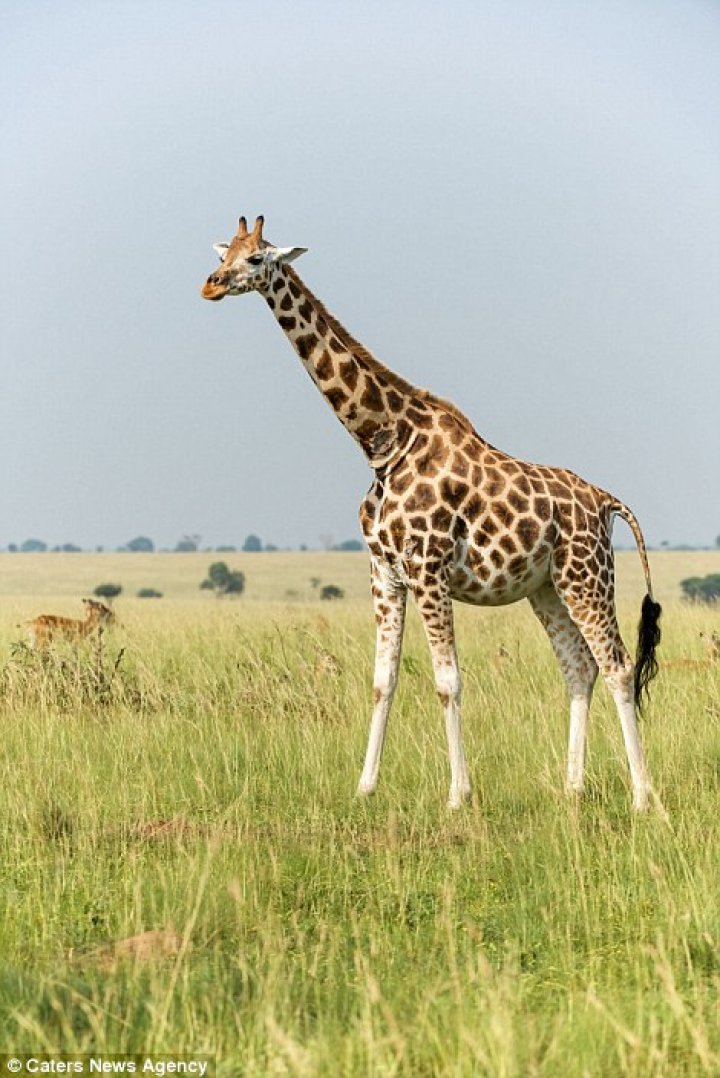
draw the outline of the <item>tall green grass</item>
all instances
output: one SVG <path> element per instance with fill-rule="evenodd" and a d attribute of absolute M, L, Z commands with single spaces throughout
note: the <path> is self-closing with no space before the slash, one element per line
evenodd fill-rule
<path fill-rule="evenodd" d="M 43 658 L 21 648 L 16 621 L 59 604 L 67 614 L 96 571 L 75 555 L 76 591 L 69 575 L 54 592 L 49 564 L 38 559 L 34 577 L 12 576 L 0 631 L 0 733 L 4 765 L 0 797 L 0 1051 L 214 1052 L 221 1075 L 681 1075 L 720 1074 L 720 854 L 718 810 L 720 779 L 720 671 L 703 665 L 698 632 L 717 626 L 717 614 L 673 600 L 685 566 L 660 560 L 659 597 L 665 602 L 663 654 L 699 662 L 661 671 L 643 727 L 650 769 L 670 818 L 633 816 L 622 741 L 609 696 L 598 686 L 592 712 L 587 796 L 577 804 L 563 796 L 567 710 L 563 684 L 541 631 L 524 606 L 493 612 L 458 610 L 467 751 L 477 792 L 472 808 L 452 815 L 444 809 L 449 775 L 443 727 L 421 629 L 411 618 L 378 794 L 368 803 L 353 797 L 364 753 L 371 696 L 373 628 L 365 587 L 366 561 L 279 560 L 264 586 L 236 604 L 195 595 L 184 555 L 150 562 L 169 599 L 119 602 L 120 627 L 78 652 L 61 645 Z M 628 641 L 634 633 L 641 583 L 630 557 L 621 556 L 621 617 Z M 345 586 L 351 598 L 342 604 L 286 596 L 314 575 Z M 102 577 L 115 580 L 125 563 L 108 559 Z M 128 939 L 148 940 L 149 953 L 134 953 Z M 499 665 L 493 659 L 501 641 L 511 656 Z"/>

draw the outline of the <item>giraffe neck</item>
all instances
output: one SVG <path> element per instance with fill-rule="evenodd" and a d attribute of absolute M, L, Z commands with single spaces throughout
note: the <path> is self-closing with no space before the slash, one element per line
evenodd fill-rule
<path fill-rule="evenodd" d="M 383 366 L 333 317 L 302 281 L 292 268 L 286 265 L 279 268 L 263 295 L 310 376 L 340 421 L 360 445 L 373 468 L 379 470 L 387 467 L 412 444 L 416 431 L 413 421 L 413 405 L 424 393 Z"/>

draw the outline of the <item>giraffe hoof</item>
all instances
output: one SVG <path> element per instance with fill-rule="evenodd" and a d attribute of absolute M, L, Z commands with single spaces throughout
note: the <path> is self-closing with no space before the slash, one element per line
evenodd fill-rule
<path fill-rule="evenodd" d="M 375 794 L 376 789 L 375 785 L 365 784 L 361 782 L 358 787 L 355 795 L 360 798 L 367 798 Z"/>
<path fill-rule="evenodd" d="M 451 793 L 447 803 L 447 808 L 451 811 L 457 811 L 468 805 L 472 802 L 472 791 L 468 789 L 459 793 Z"/>

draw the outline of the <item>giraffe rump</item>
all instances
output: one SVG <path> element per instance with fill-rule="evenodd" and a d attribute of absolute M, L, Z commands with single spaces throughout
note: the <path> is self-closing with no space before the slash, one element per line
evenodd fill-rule
<path fill-rule="evenodd" d="M 637 710 L 641 712 L 648 693 L 649 685 L 658 672 L 658 664 L 655 653 L 661 639 L 661 632 L 659 621 L 662 610 L 661 605 L 654 600 L 650 594 L 646 594 L 642 604 L 641 617 L 638 628 L 638 638 L 634 677 L 634 697 Z"/>

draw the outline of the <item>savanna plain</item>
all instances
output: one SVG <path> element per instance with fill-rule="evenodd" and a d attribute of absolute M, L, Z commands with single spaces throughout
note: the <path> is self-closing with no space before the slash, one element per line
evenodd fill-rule
<path fill-rule="evenodd" d="M 209 1053 L 220 1075 L 662 1076 L 720 1074 L 720 664 L 707 663 L 700 633 L 720 629 L 718 609 L 681 602 L 679 580 L 720 570 L 720 553 L 651 554 L 657 596 L 664 605 L 662 665 L 642 725 L 651 774 L 666 811 L 634 817 L 620 730 L 608 693 L 598 684 L 592 709 L 586 796 L 578 803 L 563 795 L 568 710 L 564 686 L 547 641 L 525 603 L 499 611 L 457 608 L 466 745 L 476 790 L 473 806 L 453 814 L 445 808 L 449 776 L 442 718 L 419 620 L 411 612 L 378 793 L 368 802 L 353 796 L 364 754 L 372 695 L 374 631 L 364 554 L 221 554 L 247 576 L 244 596 L 219 600 L 199 588 L 213 554 L 0 554 L 0 743 L 2 747 L 0 890 L 0 1052 Z M 115 626 L 98 640 L 31 653 L 17 624 L 42 612 L 82 617 L 80 598 L 107 580 L 123 584 Z M 624 635 L 633 646 L 643 586 L 637 554 L 618 554 L 619 609 Z M 344 590 L 344 599 L 320 601 L 320 587 L 331 582 Z M 134 598 L 141 586 L 163 591 L 162 599 Z"/>

